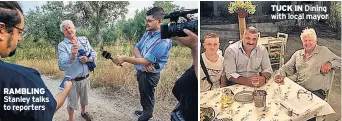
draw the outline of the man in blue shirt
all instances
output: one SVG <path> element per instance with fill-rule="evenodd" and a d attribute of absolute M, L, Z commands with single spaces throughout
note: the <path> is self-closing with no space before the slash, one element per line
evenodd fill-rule
<path fill-rule="evenodd" d="M 38 71 L 34 69 L 21 66 L 14 64 L 7 63 L 0 60 L 0 121 L 52 121 L 53 116 L 56 111 L 63 105 L 64 101 L 72 86 L 72 84 L 69 80 L 64 83 L 64 89 L 58 94 L 54 97 L 48 89 L 42 80 Z M 23 33 L 24 25 L 24 19 L 23 12 L 21 8 L 17 2 L 11 1 L 4 1 L 0 3 L 0 59 L 10 57 L 14 55 L 18 43 L 21 39 Z M 43 97 L 45 100 L 41 102 L 34 101 L 33 99 L 38 97 Z M 29 99 L 28 101 L 18 100 L 14 101 L 10 99 Z M 32 90 L 39 90 L 35 91 Z"/>
<path fill-rule="evenodd" d="M 88 105 L 88 91 L 90 87 L 88 78 L 89 74 L 89 69 L 86 63 L 89 62 L 93 62 L 96 58 L 96 52 L 92 48 L 87 38 L 85 37 L 76 37 L 76 29 L 72 21 L 66 20 L 61 23 L 60 28 L 63 33 L 65 37 L 63 41 L 58 44 L 58 65 L 61 70 L 64 71 L 66 76 L 71 76 L 71 80 L 73 84 L 72 88 L 68 96 L 67 104 L 69 117 L 69 121 L 74 121 L 74 110 L 78 110 L 78 101 L 80 98 L 81 108 L 81 116 L 87 120 L 87 121 L 91 120 L 89 115 L 84 108 Z M 81 50 L 85 51 L 85 55 L 81 55 Z"/>
<path fill-rule="evenodd" d="M 155 88 L 157 85 L 160 78 L 160 72 L 164 67 L 168 59 L 170 51 L 172 44 L 171 40 L 167 39 L 161 39 L 160 30 L 160 25 L 163 21 L 164 9 L 157 7 L 152 7 L 146 14 L 146 32 L 137 44 L 134 50 L 135 57 L 118 56 L 114 61 L 118 66 L 125 62 L 129 63 L 134 64 L 137 70 L 137 79 L 139 86 L 140 98 L 140 102 L 143 108 L 143 111 L 136 111 L 135 114 L 140 115 L 138 121 L 147 121 L 152 117 L 155 100 L 154 98 Z M 155 69 L 152 64 L 157 64 L 161 67 L 159 69 Z"/>

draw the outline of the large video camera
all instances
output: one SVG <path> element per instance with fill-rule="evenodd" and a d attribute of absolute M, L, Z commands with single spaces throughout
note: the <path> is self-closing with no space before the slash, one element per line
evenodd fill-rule
<path fill-rule="evenodd" d="M 183 31 L 183 29 L 187 29 L 191 31 L 196 34 L 198 34 L 198 20 L 187 16 L 190 14 L 193 14 L 198 13 L 198 9 L 191 9 L 189 10 L 185 10 L 175 11 L 169 14 L 165 14 L 163 18 L 166 19 L 170 19 L 170 23 L 165 23 L 160 26 L 161 28 L 161 39 L 164 39 L 174 37 L 174 36 L 183 37 L 187 36 Z M 186 19 L 182 22 L 179 22 L 179 19 L 181 18 Z"/>

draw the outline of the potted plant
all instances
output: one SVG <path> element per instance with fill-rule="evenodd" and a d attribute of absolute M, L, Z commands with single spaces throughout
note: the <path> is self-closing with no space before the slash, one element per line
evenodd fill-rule
<path fill-rule="evenodd" d="M 240 19 L 241 18 L 246 18 L 248 12 L 248 14 L 254 14 L 256 10 L 255 7 L 257 6 L 253 5 L 250 1 L 234 1 L 236 2 L 232 2 L 228 5 L 228 9 L 229 13 L 233 13 L 237 12 Z"/>

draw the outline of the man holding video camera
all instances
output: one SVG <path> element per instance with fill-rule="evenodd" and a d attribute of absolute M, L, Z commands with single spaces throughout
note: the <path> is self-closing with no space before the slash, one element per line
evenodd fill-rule
<path fill-rule="evenodd" d="M 198 36 L 194 33 L 189 30 L 185 29 L 184 28 L 184 33 L 188 36 L 184 37 L 176 37 L 172 39 L 178 41 L 183 45 L 191 49 L 191 54 L 193 61 L 193 65 L 189 69 L 185 71 L 183 75 L 176 81 L 172 91 L 174 95 L 177 99 L 179 101 L 179 105 L 180 111 L 185 121 L 197 121 L 198 119 L 198 112 L 197 114 L 198 108 L 198 75 L 197 71 L 198 67 Z"/>
<path fill-rule="evenodd" d="M 114 59 L 115 65 L 122 65 L 122 63 L 127 62 L 135 65 L 137 72 L 137 79 L 139 87 L 140 97 L 140 102 L 143 108 L 143 111 L 135 111 L 135 114 L 140 116 L 138 120 L 141 121 L 145 121 L 149 120 L 152 116 L 155 102 L 154 94 L 155 92 L 155 88 L 159 82 L 160 76 L 160 72 L 164 67 L 168 59 L 170 51 L 172 44 L 171 40 L 167 39 L 161 39 L 160 25 L 163 21 L 164 10 L 159 7 L 154 7 L 147 11 L 146 16 L 146 32 L 141 38 L 134 49 L 134 53 L 135 57 L 118 56 Z"/>
<path fill-rule="evenodd" d="M 73 84 L 69 81 L 64 82 L 64 89 L 54 97 L 52 94 L 44 83 L 38 71 L 34 69 L 25 67 L 19 65 L 7 63 L 1 60 L 0 61 L 0 121 L 51 121 L 55 112 L 62 106 Z M 2 1 L 0 4 L 0 59 L 10 57 L 14 55 L 16 51 L 17 45 L 21 39 L 24 33 L 24 19 L 23 12 L 20 6 L 17 2 L 13 1 Z M 26 102 L 19 101 L 5 101 L 5 97 L 9 97 L 17 99 L 30 99 L 39 96 L 49 100 L 45 102 L 34 102 L 30 101 Z M 26 90 L 36 90 L 38 89 L 42 91 L 36 94 L 28 94 L 23 91 Z M 22 110 L 14 107 L 27 107 Z M 44 107 L 39 109 L 35 107 L 37 106 Z M 7 90 L 9 90 L 20 90 L 13 92 Z"/>

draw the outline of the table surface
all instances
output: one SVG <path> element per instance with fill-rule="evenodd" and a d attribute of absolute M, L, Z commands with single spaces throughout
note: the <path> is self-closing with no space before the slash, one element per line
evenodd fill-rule
<path fill-rule="evenodd" d="M 313 107 L 301 114 L 294 114 L 291 116 L 287 115 L 288 110 L 279 103 L 283 100 L 292 99 L 297 97 L 298 90 L 302 89 L 306 91 L 303 87 L 294 82 L 288 78 L 284 78 L 284 84 L 280 85 L 274 82 L 272 77 L 266 84 L 256 89 L 260 90 L 264 90 L 267 92 L 266 101 L 266 108 L 257 108 L 254 106 L 254 102 L 245 104 L 240 102 L 234 102 L 230 107 L 225 109 L 221 109 L 221 89 L 228 88 L 232 90 L 234 94 L 236 94 L 241 91 L 253 91 L 254 88 L 238 84 L 201 93 L 200 96 L 200 103 L 201 107 L 211 107 L 215 110 L 215 114 L 218 119 L 225 118 L 230 118 L 234 121 L 291 121 L 301 121 L 310 119 L 316 116 L 321 116 L 336 113 L 329 104 L 315 95 L 313 93 L 313 100 L 307 104 L 315 103 Z"/>

